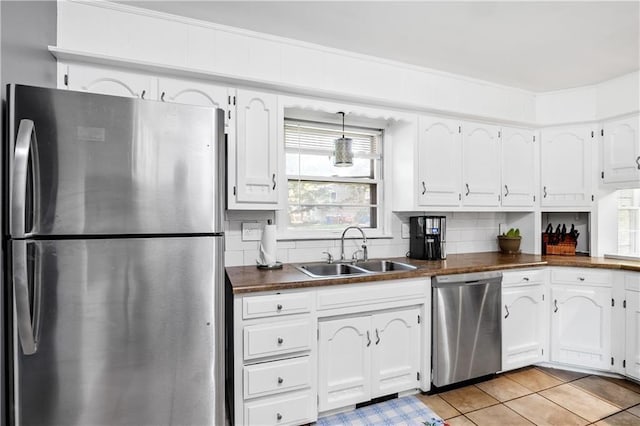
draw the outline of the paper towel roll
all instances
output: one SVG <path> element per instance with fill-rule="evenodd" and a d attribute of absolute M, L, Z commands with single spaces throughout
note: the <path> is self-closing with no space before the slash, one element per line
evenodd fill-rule
<path fill-rule="evenodd" d="M 271 266 L 275 265 L 276 261 L 276 254 L 277 250 L 276 245 L 276 226 L 272 224 L 266 224 L 263 230 L 260 246 L 258 263 L 262 265 Z"/>

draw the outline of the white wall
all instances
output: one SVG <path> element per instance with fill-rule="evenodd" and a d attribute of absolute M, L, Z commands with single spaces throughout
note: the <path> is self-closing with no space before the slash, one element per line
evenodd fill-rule
<path fill-rule="evenodd" d="M 401 235 L 401 223 L 408 224 L 410 215 L 445 215 L 447 219 L 447 254 L 498 251 L 497 240 L 499 223 L 507 223 L 508 213 L 497 213 L 489 212 L 417 213 L 393 214 L 391 222 L 392 238 L 372 239 L 368 241 L 369 258 L 404 257 L 409 250 L 409 240 Z M 226 266 L 253 265 L 258 257 L 259 241 L 242 241 L 241 230 L 241 222 L 259 222 L 263 224 L 269 219 L 273 219 L 273 212 L 252 212 L 230 211 L 225 222 Z M 319 261 L 327 258 L 323 251 L 331 252 L 336 259 L 340 257 L 340 240 L 301 240 L 297 241 L 277 241 L 278 252 L 277 260 L 283 262 L 296 262 Z M 360 239 L 348 239 L 345 245 L 345 255 L 349 259 L 353 252 L 359 248 Z M 348 234 L 353 237 L 359 234 Z"/>

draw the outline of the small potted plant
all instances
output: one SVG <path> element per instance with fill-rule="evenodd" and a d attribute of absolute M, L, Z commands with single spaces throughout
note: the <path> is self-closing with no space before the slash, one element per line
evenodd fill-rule
<path fill-rule="evenodd" d="M 521 240 L 520 232 L 518 228 L 510 228 L 509 231 L 498 236 L 498 241 L 500 250 L 504 253 L 511 254 L 518 253 L 520 248 Z"/>

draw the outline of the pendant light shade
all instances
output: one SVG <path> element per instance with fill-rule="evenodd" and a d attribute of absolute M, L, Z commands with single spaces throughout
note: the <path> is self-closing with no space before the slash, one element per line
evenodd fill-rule
<path fill-rule="evenodd" d="M 345 138 L 344 133 L 344 120 L 345 112 L 337 112 L 342 115 L 342 137 L 335 140 L 334 145 L 334 166 L 341 167 L 346 167 L 353 166 L 352 138 Z"/>

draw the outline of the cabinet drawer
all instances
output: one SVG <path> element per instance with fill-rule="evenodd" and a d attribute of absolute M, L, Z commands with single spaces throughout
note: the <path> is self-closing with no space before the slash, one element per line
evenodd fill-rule
<path fill-rule="evenodd" d="M 244 406 L 244 425 L 250 425 L 263 426 L 276 425 L 280 426 L 308 423 L 316 420 L 315 402 L 313 394 L 309 391 L 300 392 L 248 402 Z"/>
<path fill-rule="evenodd" d="M 509 271 L 503 272 L 503 276 L 502 283 L 503 286 L 514 285 L 523 285 L 535 283 L 544 283 L 545 281 L 546 271 L 541 269 L 535 270 L 521 270 Z"/>
<path fill-rule="evenodd" d="M 263 317 L 302 313 L 310 312 L 311 304 L 311 294 L 308 292 L 300 292 L 298 293 L 265 295 L 259 296 L 249 296 L 243 298 L 243 319 L 249 319 Z"/>
<path fill-rule="evenodd" d="M 311 336 L 315 337 L 312 332 L 311 322 L 309 318 L 295 321 L 288 321 L 248 326 L 243 329 L 244 340 L 244 359 L 248 360 L 266 356 L 277 355 L 296 352 L 310 349 L 311 341 Z"/>
<path fill-rule="evenodd" d="M 625 275 L 625 289 L 633 291 L 637 291 L 640 292 L 640 273 L 636 272 L 626 272 Z"/>
<path fill-rule="evenodd" d="M 611 287 L 612 283 L 612 277 L 610 271 L 579 268 L 563 268 L 559 269 L 551 269 L 551 284 L 584 284 Z"/>
<path fill-rule="evenodd" d="M 345 288 L 329 288 L 319 290 L 317 294 L 317 309 L 322 310 L 365 305 L 369 305 L 372 303 L 377 303 L 410 299 L 425 299 L 427 285 L 430 284 L 430 279 L 426 277 L 418 280 L 404 280 L 384 281 L 374 284 L 358 284 Z"/>
<path fill-rule="evenodd" d="M 309 387 L 311 383 L 311 369 L 309 356 L 298 358 L 269 362 L 246 366 L 244 368 L 244 398 L 247 399 Z"/>

